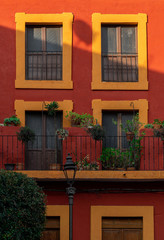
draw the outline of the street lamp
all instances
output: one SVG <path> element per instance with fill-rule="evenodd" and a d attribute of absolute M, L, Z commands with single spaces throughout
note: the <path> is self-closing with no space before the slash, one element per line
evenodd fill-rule
<path fill-rule="evenodd" d="M 73 184 L 75 180 L 76 171 L 76 167 L 73 161 L 72 162 L 72 158 L 69 153 L 66 159 L 66 163 L 64 165 L 63 171 L 66 179 L 69 186 L 70 187 L 66 188 L 66 192 L 68 196 L 69 200 L 69 240 L 72 240 L 72 233 L 73 223 L 72 225 L 73 215 L 73 199 L 75 192 L 76 189 L 73 186 Z"/>

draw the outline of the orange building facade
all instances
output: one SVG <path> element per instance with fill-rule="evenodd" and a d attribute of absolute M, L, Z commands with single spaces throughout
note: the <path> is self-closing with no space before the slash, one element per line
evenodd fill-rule
<path fill-rule="evenodd" d="M 57 1 L 43 0 L 23 1 L 1 0 L 0 18 L 1 22 L 0 31 L 0 75 L 1 83 L 0 98 L 1 102 L 0 111 L 0 122 L 3 123 L 4 119 L 15 114 L 20 118 L 21 126 L 27 125 L 34 129 L 38 136 L 33 145 L 25 145 L 17 141 L 16 134 L 20 127 L 10 127 L 0 126 L 0 165 L 3 169 L 5 163 L 23 164 L 22 170 L 15 167 L 15 171 L 20 171 L 37 180 L 40 185 L 44 187 L 47 197 L 47 219 L 54 218 L 54 225 L 46 228 L 52 230 L 54 239 L 67 240 L 69 235 L 69 222 L 68 199 L 65 193 L 66 185 L 62 168 L 68 153 L 70 153 L 74 161 L 82 161 L 89 158 L 91 162 L 98 162 L 99 166 L 98 170 L 93 169 L 77 171 L 75 186 L 77 190 L 74 198 L 73 217 L 73 239 L 78 240 L 129 240 L 163 240 L 164 203 L 163 205 L 164 157 L 163 141 L 159 138 L 154 138 L 151 130 L 146 130 L 146 138 L 142 139 L 142 151 L 139 168 L 132 171 L 111 169 L 104 169 L 100 161 L 100 156 L 104 145 L 103 141 L 94 141 L 83 129 L 72 127 L 69 119 L 65 117 L 69 111 L 91 114 L 107 131 L 106 137 L 112 132 L 116 137 L 105 143 L 114 148 L 126 148 L 118 138 L 120 131 L 119 127 L 109 126 L 113 118 L 118 122 L 126 120 L 134 114 L 138 112 L 140 122 L 145 124 L 152 123 L 154 119 L 164 119 L 163 102 L 164 102 L 163 63 L 164 48 L 163 44 L 164 36 L 162 29 L 163 24 L 162 20 L 164 8 L 164 2 L 150 0 L 134 2 L 130 0 L 106 1 L 95 1 L 63 0 Z M 61 142 L 55 139 L 53 121 L 47 116 L 45 105 L 54 101 L 58 102 L 59 107 L 56 119 L 58 128 L 66 128 L 69 132 L 69 137 Z M 60 167 L 52 171 L 48 164 L 56 157 Z M 57 150 L 52 149 L 55 144 Z M 46 233 L 45 240 L 49 239 Z"/>

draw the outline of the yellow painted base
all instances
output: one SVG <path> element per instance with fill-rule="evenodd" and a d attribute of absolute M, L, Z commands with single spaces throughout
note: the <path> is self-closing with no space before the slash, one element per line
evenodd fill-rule
<path fill-rule="evenodd" d="M 141 179 L 149 180 L 153 179 L 155 180 L 164 179 L 164 171 L 106 171 L 102 170 L 104 171 L 77 171 L 76 176 L 76 180 L 95 180 L 93 179 L 101 180 L 110 180 L 114 179 L 125 180 L 143 180 Z M 21 172 L 28 175 L 30 177 L 32 177 L 38 179 L 57 180 L 62 179 L 60 180 L 65 180 L 65 177 L 63 171 L 18 171 L 16 172 Z"/>

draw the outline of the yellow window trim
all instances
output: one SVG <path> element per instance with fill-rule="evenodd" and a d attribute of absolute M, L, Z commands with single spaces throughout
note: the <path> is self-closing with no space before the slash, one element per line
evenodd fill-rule
<path fill-rule="evenodd" d="M 148 102 L 146 99 L 142 99 L 129 101 L 103 101 L 100 99 L 95 99 L 91 101 L 93 102 L 92 103 L 93 115 L 95 119 L 97 119 L 99 124 L 102 125 L 102 110 L 133 110 L 133 106 L 134 106 L 134 110 L 138 110 L 139 112 L 139 119 L 141 123 L 147 124 L 148 120 Z"/>
<path fill-rule="evenodd" d="M 15 100 L 15 108 L 16 114 L 20 119 L 22 127 L 23 126 L 25 126 L 25 111 L 42 111 L 42 110 L 46 111 L 45 107 L 44 109 L 45 104 L 51 103 L 47 101 L 46 102 L 40 101 L 29 101 L 19 100 Z M 62 110 L 63 112 L 63 127 L 70 127 L 70 121 L 65 118 L 66 114 L 67 114 L 66 111 L 72 111 L 73 109 L 73 104 L 72 100 L 65 100 L 61 101 L 58 101 L 59 107 L 60 108 L 57 110 Z"/>
<path fill-rule="evenodd" d="M 73 15 L 72 13 L 52 14 L 35 14 L 15 13 L 16 31 L 16 75 L 15 88 L 24 88 L 47 89 L 73 89 L 72 74 L 72 29 Z M 25 80 L 25 24 L 44 24 L 55 25 L 62 24 L 63 28 L 63 55 L 62 74 L 63 78 L 62 81 L 48 80 Z"/>
<path fill-rule="evenodd" d="M 102 217 L 142 217 L 143 219 L 143 240 L 154 240 L 154 211 L 153 206 L 91 206 L 91 240 L 102 240 Z"/>
<path fill-rule="evenodd" d="M 147 15 L 142 13 L 136 14 L 107 14 L 93 13 L 92 16 L 92 72 L 92 90 L 148 90 L 147 71 L 147 35 L 146 31 Z M 115 24 L 128 24 L 132 25 L 137 24 L 138 28 L 138 82 L 102 82 L 101 79 L 101 23 Z"/>
<path fill-rule="evenodd" d="M 47 205 L 46 214 L 46 216 L 53 216 L 60 217 L 60 239 L 63 240 L 68 240 L 69 236 L 69 207 L 66 205 Z"/>

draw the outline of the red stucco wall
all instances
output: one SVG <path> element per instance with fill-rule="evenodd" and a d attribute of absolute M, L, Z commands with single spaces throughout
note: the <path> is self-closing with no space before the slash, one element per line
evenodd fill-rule
<path fill-rule="evenodd" d="M 100 1 L 96 0 L 93 1 L 67 0 L 54 1 L 50 0 L 35 0 L 31 1 L 23 0 L 22 1 L 16 0 L 1 0 L 0 17 L 0 50 L 1 54 L 0 63 L 0 69 L 1 91 L 0 98 L 1 102 L 0 111 L 0 123 L 6 117 L 14 113 L 14 100 L 17 99 L 36 101 L 72 99 L 74 102 L 74 110 L 80 113 L 85 112 L 92 113 L 91 104 L 91 99 L 114 100 L 135 100 L 141 98 L 148 99 L 149 103 L 149 122 L 156 118 L 164 118 L 164 113 L 162 110 L 164 97 L 163 92 L 164 86 L 163 79 L 164 63 L 163 59 L 164 53 L 164 46 L 163 44 L 164 34 L 162 30 L 163 26 L 163 15 L 164 5 L 163 1 L 145 0 L 139 0 L 135 2 L 131 0 L 108 1 L 104 0 Z M 71 12 L 74 14 L 73 33 L 73 60 L 72 64 L 73 68 L 72 75 L 74 86 L 74 90 L 29 90 L 15 89 L 15 85 L 16 72 L 15 68 L 16 64 L 16 52 L 15 47 L 16 43 L 15 24 L 15 12 L 36 13 L 54 13 Z M 92 26 L 91 17 L 94 12 L 119 14 L 118 13 L 130 14 L 131 13 L 146 13 L 148 16 L 147 30 L 148 42 L 148 71 L 149 91 L 91 91 L 91 83 L 92 71 L 91 67 L 92 61 L 91 55 L 92 41 Z"/>
<path fill-rule="evenodd" d="M 90 194 L 83 194 L 77 193 L 74 198 L 73 215 L 73 239 L 77 239 L 80 240 L 84 239 L 86 240 L 90 240 L 90 212 L 91 206 L 95 205 L 106 206 L 154 206 L 154 228 L 155 240 L 163 240 L 163 233 L 164 211 L 164 193 L 125 193 L 117 194 L 119 193 L 113 194 L 115 193 L 107 194 L 96 194 L 98 193 Z M 55 204 L 59 204 L 68 205 L 68 199 L 66 195 L 61 193 L 48 192 L 48 204 L 52 205 Z"/>
<path fill-rule="evenodd" d="M 0 123 L 4 118 L 14 114 L 14 100 L 21 99 L 28 101 L 60 101 L 65 99 L 74 101 L 74 111 L 81 113 L 83 112 L 92 113 L 91 106 L 92 99 L 113 100 L 128 100 L 147 99 L 149 102 L 149 122 L 152 122 L 154 118 L 159 118 L 164 119 L 163 103 L 164 101 L 164 63 L 163 59 L 164 53 L 164 37 L 163 24 L 164 2 L 151 0 L 119 0 L 115 1 L 111 0 L 44 0 L 0 0 L 0 81 L 1 85 L 0 92 Z M 73 90 L 43 90 L 15 89 L 16 67 L 16 51 L 15 12 L 36 13 L 54 13 L 71 12 L 74 14 L 73 33 L 73 48 L 72 77 L 74 86 Z M 148 73 L 149 91 L 91 91 L 92 65 L 92 26 L 91 17 L 94 12 L 110 14 L 129 14 L 146 13 L 148 16 L 147 30 L 148 56 Z M 154 206 L 155 214 L 155 240 L 163 240 L 164 206 L 164 193 L 142 193 L 128 194 L 76 194 L 74 199 L 73 236 L 75 240 L 90 240 L 90 209 L 91 205 L 139 205 Z M 67 196 L 63 193 L 47 192 L 48 196 L 48 204 L 68 204 Z"/>

